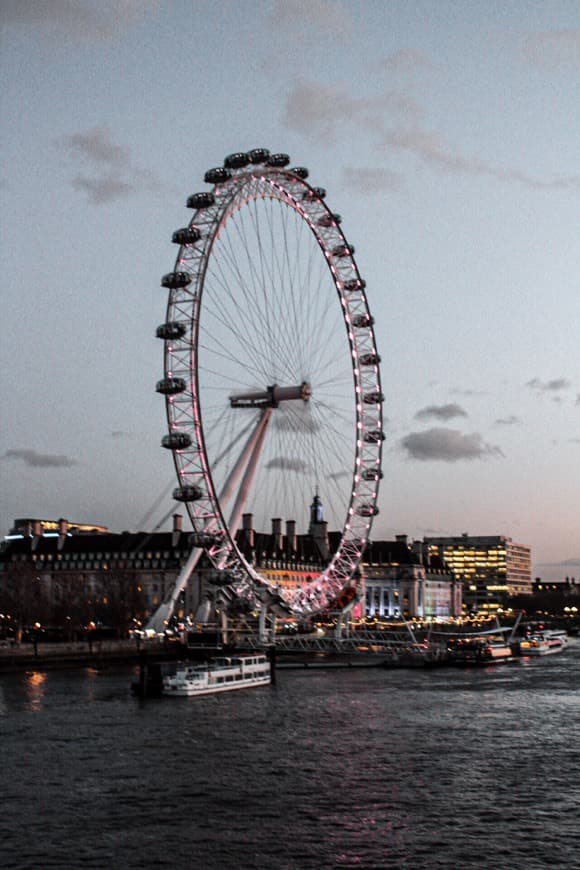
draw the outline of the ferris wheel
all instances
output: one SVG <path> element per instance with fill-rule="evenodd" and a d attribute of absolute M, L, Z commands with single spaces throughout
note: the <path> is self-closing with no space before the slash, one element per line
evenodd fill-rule
<path fill-rule="evenodd" d="M 164 378 L 157 383 L 157 392 L 165 396 L 168 430 L 161 444 L 172 453 L 179 483 L 172 496 L 185 505 L 194 530 L 188 571 L 204 551 L 213 565 L 216 582 L 231 596 L 252 602 L 267 602 L 300 617 L 330 609 L 351 585 L 376 515 L 383 439 L 380 363 L 365 287 L 354 257 L 354 249 L 342 233 L 340 216 L 329 209 L 324 188 L 309 185 L 307 168 L 289 168 L 290 157 L 261 148 L 226 156 L 223 166 L 207 170 L 204 179 L 212 188 L 189 196 L 187 206 L 194 211 L 189 223 L 172 234 L 178 249 L 174 270 L 162 277 L 161 285 L 168 290 L 167 317 L 156 333 L 164 342 Z M 296 586 L 274 580 L 240 547 L 240 528 L 248 516 L 263 533 L 285 519 L 306 533 L 312 496 L 319 512 L 324 508 L 326 525 L 338 531 L 325 564 Z"/>

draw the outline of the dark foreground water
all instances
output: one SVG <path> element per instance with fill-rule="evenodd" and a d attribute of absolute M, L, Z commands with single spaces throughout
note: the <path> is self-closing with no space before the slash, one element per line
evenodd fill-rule
<path fill-rule="evenodd" d="M 195 699 L 138 700 L 130 695 L 130 670 L 58 672 L 0 675 L 0 866 L 4 868 L 193 868 L 197 870 L 324 868 L 526 868 L 576 868 L 580 866 L 580 642 L 575 640 L 564 654 L 480 670 L 371 670 L 279 671 L 277 686 Z"/>

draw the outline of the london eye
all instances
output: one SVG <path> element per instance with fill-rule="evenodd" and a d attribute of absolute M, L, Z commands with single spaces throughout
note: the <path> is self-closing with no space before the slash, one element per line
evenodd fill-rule
<path fill-rule="evenodd" d="M 354 257 L 355 250 L 343 234 L 341 217 L 328 207 L 325 189 L 310 184 L 305 167 L 290 167 L 290 157 L 261 148 L 229 155 L 220 166 L 206 171 L 204 179 L 209 188 L 188 197 L 187 206 L 194 212 L 186 225 L 174 231 L 172 239 L 178 250 L 173 270 L 160 281 L 168 293 L 166 320 L 156 331 L 164 346 L 164 374 L 156 389 L 165 399 L 168 430 L 161 443 L 172 454 L 178 481 L 172 496 L 186 507 L 192 526 L 192 552 L 166 612 L 171 608 L 187 573 L 205 551 L 220 585 L 231 596 L 252 602 L 266 602 L 302 618 L 333 607 L 352 583 L 376 513 L 383 439 L 382 395 L 378 353 L 365 284 Z M 341 534 L 323 569 L 298 586 L 274 584 L 242 551 L 238 539 L 243 517 L 251 515 L 257 528 L 265 529 L 273 520 L 292 519 L 301 530 L 306 522 L 305 507 L 316 493 L 330 526 Z"/>

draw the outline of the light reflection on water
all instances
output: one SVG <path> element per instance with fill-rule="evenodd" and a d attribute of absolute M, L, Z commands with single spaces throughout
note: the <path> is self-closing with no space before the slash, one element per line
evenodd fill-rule
<path fill-rule="evenodd" d="M 33 868 L 171 867 L 178 863 L 201 870 L 318 870 L 328 868 L 496 868 L 509 866 L 511 870 L 572 869 L 571 841 L 580 837 L 577 804 L 580 759 L 574 749 L 580 742 L 580 645 L 575 643 L 563 654 L 529 664 L 480 670 L 391 671 L 358 669 L 339 671 L 279 671 L 276 687 L 195 699 L 134 699 L 129 693 L 130 670 L 50 672 L 0 676 L 0 733 L 4 759 L 2 773 L 3 870 Z"/>
<path fill-rule="evenodd" d="M 46 686 L 47 674 L 39 671 L 26 672 L 26 696 L 28 704 L 28 709 L 32 712 L 37 712 L 42 709 Z"/>

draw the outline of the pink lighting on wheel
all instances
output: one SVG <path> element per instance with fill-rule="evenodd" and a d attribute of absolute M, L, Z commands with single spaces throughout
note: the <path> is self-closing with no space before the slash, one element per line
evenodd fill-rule
<path fill-rule="evenodd" d="M 333 604 L 349 582 L 357 565 L 373 519 L 378 477 L 370 477 L 371 469 L 380 469 L 381 443 L 366 443 L 365 434 L 382 431 L 380 402 L 364 402 L 365 397 L 381 391 L 378 365 L 359 365 L 359 358 L 376 354 L 372 324 L 357 266 L 353 258 L 354 251 L 339 227 L 340 221 L 321 200 L 320 188 L 310 187 L 301 172 L 265 162 L 257 168 L 257 150 L 244 167 L 224 164 L 231 175 L 226 178 L 221 167 L 208 171 L 206 181 L 214 186 L 205 203 L 198 201 L 199 209 L 191 221 L 203 228 L 203 244 L 182 249 L 176 270 L 181 267 L 191 278 L 189 287 L 179 286 L 177 276 L 170 291 L 166 325 L 186 325 L 189 345 L 165 331 L 173 343 L 165 345 L 166 378 L 182 379 L 187 385 L 178 397 L 165 396 L 170 433 L 180 431 L 191 438 L 191 447 L 182 455 L 177 438 L 170 443 L 180 482 L 203 493 L 203 507 L 190 499 L 186 504 L 195 531 L 203 532 L 209 523 L 220 544 L 208 552 L 216 567 L 227 566 L 233 594 L 245 596 L 257 606 L 261 587 L 276 592 L 272 581 L 256 567 L 246 564 L 232 543 L 230 510 L 215 486 L 210 460 L 216 459 L 206 447 L 207 406 L 197 391 L 205 388 L 201 365 L 210 370 L 203 358 L 203 330 L 209 326 L 197 326 L 206 316 L 205 277 L 222 244 L 230 238 L 230 227 L 246 207 L 261 209 L 261 201 L 282 204 L 284 214 L 293 212 L 303 226 L 313 234 L 319 246 L 318 257 L 327 273 L 326 284 L 320 281 L 319 289 L 331 289 L 345 324 L 341 336 L 347 368 L 352 371 L 349 404 L 351 442 L 354 427 L 355 442 L 352 487 L 344 486 L 346 519 L 338 549 L 329 566 L 299 591 L 283 594 L 293 611 L 308 615 Z M 232 393 L 248 397 L 250 390 L 256 407 L 265 402 L 274 419 L 280 422 L 288 412 L 278 408 L 288 383 L 298 383 L 293 379 L 278 381 L 279 374 L 262 383 L 232 384 Z M 304 380 L 313 384 L 312 399 L 291 395 L 289 404 L 324 401 L 323 377 L 318 380 L 314 371 Z M 256 230 L 260 243 L 276 244 L 275 235 L 261 237 Z M 291 361 L 294 348 L 290 341 L 286 350 Z M 237 505 L 240 495 L 231 497 Z M 261 459 L 256 449 L 256 464 Z M 234 453 L 227 461 L 235 462 Z"/>

